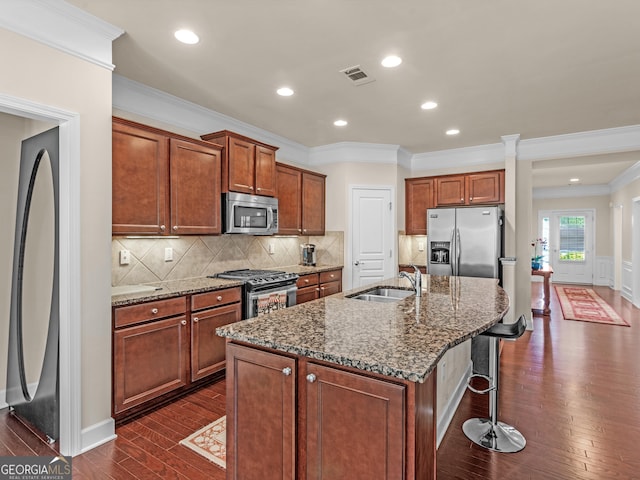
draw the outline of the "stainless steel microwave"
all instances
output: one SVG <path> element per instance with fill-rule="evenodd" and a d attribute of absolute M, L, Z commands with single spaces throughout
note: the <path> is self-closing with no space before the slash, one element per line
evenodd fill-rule
<path fill-rule="evenodd" d="M 223 233 L 236 233 L 258 235 L 270 235 L 278 233 L 278 200 L 276 198 L 238 193 L 233 192 L 223 193 L 222 200 L 223 207 L 222 216 L 222 221 Z"/>

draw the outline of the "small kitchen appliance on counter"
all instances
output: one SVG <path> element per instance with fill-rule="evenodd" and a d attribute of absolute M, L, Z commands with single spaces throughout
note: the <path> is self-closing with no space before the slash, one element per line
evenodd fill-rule
<path fill-rule="evenodd" d="M 301 244 L 301 264 L 304 266 L 316 266 L 316 256 L 315 245 L 306 243 L 307 244 Z"/>
<path fill-rule="evenodd" d="M 239 280 L 244 281 L 243 292 L 243 319 L 255 317 L 276 310 L 296 305 L 296 295 L 297 289 L 296 282 L 298 278 L 298 274 L 281 271 L 241 269 L 227 271 L 216 274 L 216 278 Z"/>

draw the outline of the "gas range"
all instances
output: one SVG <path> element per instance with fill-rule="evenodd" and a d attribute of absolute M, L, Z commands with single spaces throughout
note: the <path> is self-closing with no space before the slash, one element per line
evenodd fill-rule
<path fill-rule="evenodd" d="M 289 273 L 282 271 L 244 269 L 232 270 L 216 274 L 214 277 L 226 279 L 241 280 L 245 283 L 247 290 L 254 290 L 266 287 L 270 288 L 274 286 L 290 284 L 295 283 L 299 276 L 294 273 Z"/>
<path fill-rule="evenodd" d="M 261 270 L 242 269 L 228 271 L 216 274 L 212 277 L 225 279 L 240 280 L 244 282 L 243 289 L 243 319 L 253 317 L 276 310 L 296 305 L 296 296 L 298 275 L 294 273 L 288 273 L 283 271 Z"/>

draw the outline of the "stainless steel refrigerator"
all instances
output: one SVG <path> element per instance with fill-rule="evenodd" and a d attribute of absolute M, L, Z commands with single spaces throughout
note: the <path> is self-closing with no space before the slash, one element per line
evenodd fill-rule
<path fill-rule="evenodd" d="M 499 260 L 502 250 L 502 209 L 498 206 L 486 207 L 437 208 L 427 210 L 428 256 L 428 273 L 434 275 L 450 275 L 495 278 L 500 278 L 500 264 Z"/>
<path fill-rule="evenodd" d="M 427 210 L 428 273 L 432 275 L 463 276 L 493 278 L 501 280 L 501 265 L 499 260 L 502 255 L 503 237 L 503 215 L 502 208 L 498 206 L 481 207 L 439 208 Z M 488 338 L 475 336 L 472 340 L 473 373 L 488 374 Z"/>

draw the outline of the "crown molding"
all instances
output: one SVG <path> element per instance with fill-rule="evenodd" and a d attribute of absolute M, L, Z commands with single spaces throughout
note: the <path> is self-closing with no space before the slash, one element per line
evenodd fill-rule
<path fill-rule="evenodd" d="M 41 43 L 112 71 L 114 67 L 112 60 L 112 42 L 125 31 L 61 0 L 0 0 L 0 27 L 4 28 L 37 41 Z"/>
<path fill-rule="evenodd" d="M 592 155 L 640 150 L 640 124 L 622 127 L 582 132 L 523 140 L 519 141 L 518 160 L 542 160 L 563 158 Z"/>
<path fill-rule="evenodd" d="M 317 147 L 309 148 L 309 163 L 314 166 L 323 165 L 334 163 L 358 163 L 381 164 L 398 164 L 399 151 L 403 150 L 403 161 L 405 161 L 410 154 L 402 149 L 397 145 L 365 143 L 353 142 L 341 142 Z"/>
<path fill-rule="evenodd" d="M 534 188 L 532 191 L 532 197 L 534 200 L 539 199 L 563 198 L 580 197 L 584 197 L 610 195 L 611 191 L 611 187 L 608 185 L 575 185 L 573 186 Z"/>
<path fill-rule="evenodd" d="M 277 156 L 283 159 L 300 164 L 307 164 L 309 160 L 309 148 L 298 143 L 223 114 L 137 82 L 113 73 L 113 107 L 123 111 L 133 113 L 190 131 L 199 135 L 224 130 L 230 130 L 271 145 L 278 146 Z"/>
<path fill-rule="evenodd" d="M 611 192 L 615 192 L 621 189 L 627 185 L 639 179 L 640 179 L 640 160 L 619 175 L 613 180 L 609 184 Z"/>
<path fill-rule="evenodd" d="M 469 167 L 486 164 L 505 162 L 505 146 L 500 143 L 468 147 L 415 154 L 412 156 L 412 170 L 421 170 L 440 169 L 444 167 Z"/>

